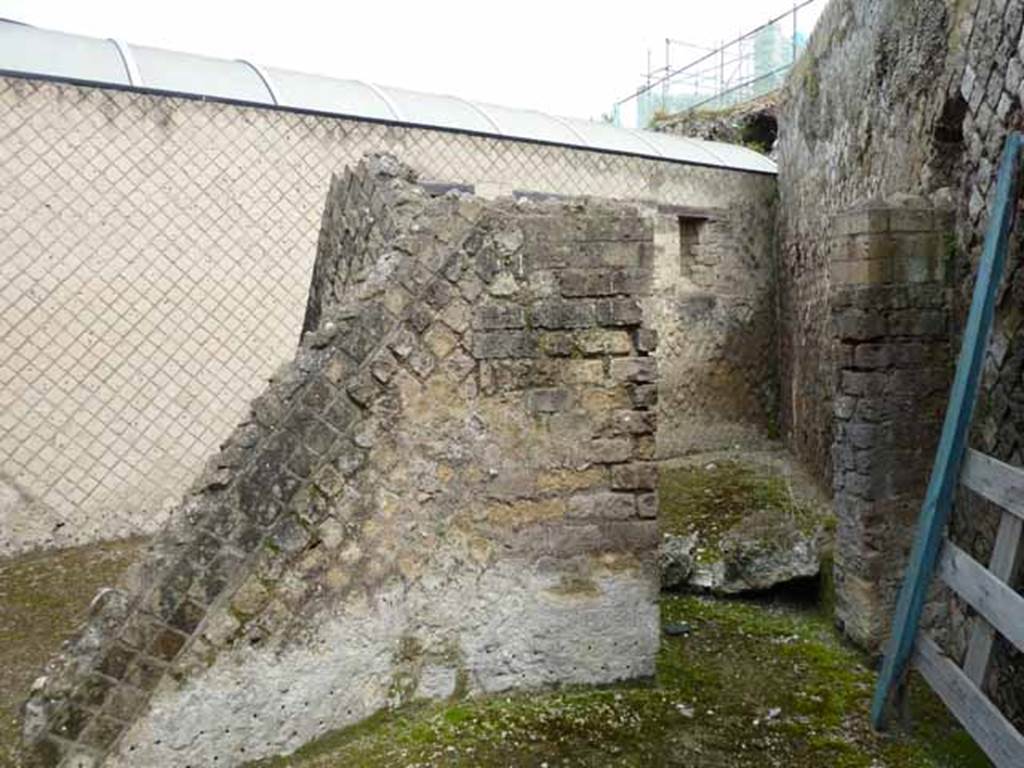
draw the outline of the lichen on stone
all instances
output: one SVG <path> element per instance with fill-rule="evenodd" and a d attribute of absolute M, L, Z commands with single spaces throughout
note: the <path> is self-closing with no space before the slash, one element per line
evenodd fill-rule
<path fill-rule="evenodd" d="M 792 484 L 777 469 L 738 458 L 721 458 L 662 468 L 659 489 L 663 572 L 676 574 L 663 584 L 673 588 L 687 584 L 721 593 L 731 593 L 768 588 L 792 579 L 818 575 L 822 557 L 829 549 L 833 520 L 829 511 L 819 500 L 795 494 Z M 689 556 L 693 564 L 682 583 L 679 577 L 687 569 L 680 563 Z"/>

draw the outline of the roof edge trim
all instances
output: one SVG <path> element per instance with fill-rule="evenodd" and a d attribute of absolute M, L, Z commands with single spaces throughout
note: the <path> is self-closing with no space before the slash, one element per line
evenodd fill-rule
<path fill-rule="evenodd" d="M 635 130 L 631 133 L 660 158 L 666 156 L 651 142 L 639 131 Z"/>
<path fill-rule="evenodd" d="M 138 87 L 145 87 L 145 84 L 137 65 L 135 59 L 127 42 L 116 38 L 107 38 L 113 44 L 117 51 L 124 66 L 128 80 L 130 85 Z"/>
<path fill-rule="evenodd" d="M 457 96 L 451 97 L 469 107 L 487 121 L 500 136 L 505 136 L 506 132 L 501 127 L 497 121 L 489 113 L 483 106 Z"/>
<path fill-rule="evenodd" d="M 408 122 L 404 117 L 401 111 L 387 93 L 380 87 L 373 83 L 364 81 L 355 81 L 367 88 L 380 98 L 391 113 L 395 120 L 401 122 Z"/>
<path fill-rule="evenodd" d="M 280 100 L 275 86 L 269 75 L 261 66 L 250 60 L 246 59 L 237 59 L 237 61 L 251 68 L 262 82 L 268 93 L 274 105 L 280 105 Z"/>
<path fill-rule="evenodd" d="M 577 128 L 569 121 L 557 116 L 539 112 L 536 114 L 540 114 L 556 122 L 569 131 L 578 139 L 583 147 L 592 148 L 591 144 Z"/>

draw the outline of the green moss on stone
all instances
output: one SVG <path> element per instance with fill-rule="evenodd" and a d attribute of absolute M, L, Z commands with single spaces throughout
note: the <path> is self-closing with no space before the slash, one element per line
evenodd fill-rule
<path fill-rule="evenodd" d="M 695 533 L 699 536 L 698 560 L 702 562 L 716 562 L 722 558 L 721 545 L 723 537 L 754 514 L 762 521 L 776 519 L 790 524 L 802 533 L 812 534 L 816 528 L 827 524 L 827 517 L 795 499 L 783 477 L 765 469 L 737 461 L 727 460 L 698 465 L 661 469 L 659 483 L 659 519 L 663 533 L 685 536 Z"/>
<path fill-rule="evenodd" d="M 912 708 L 920 720 L 914 735 L 881 736 L 869 729 L 867 715 L 874 677 L 862 654 L 843 644 L 820 613 L 738 601 L 718 601 L 689 596 L 663 599 L 663 622 L 688 624 L 690 635 L 664 638 L 654 681 L 604 687 L 578 688 L 473 699 L 452 705 L 419 703 L 378 715 L 354 727 L 335 732 L 289 756 L 259 763 L 263 767 L 326 768 L 370 768 L 380 766 L 563 766 L 609 766 L 694 765 L 736 768 L 770 766 L 793 768 L 896 766 L 903 768 L 976 768 L 988 763 L 921 685 L 914 695 Z"/>
<path fill-rule="evenodd" d="M 101 587 L 114 585 L 142 547 L 140 539 L 67 549 L 57 552 L 32 554 L 0 561 L 0 768 L 17 765 L 14 752 L 19 739 L 19 708 L 28 695 L 32 681 L 42 672 L 43 666 L 59 649 L 60 645 L 85 617 L 89 603 Z"/>

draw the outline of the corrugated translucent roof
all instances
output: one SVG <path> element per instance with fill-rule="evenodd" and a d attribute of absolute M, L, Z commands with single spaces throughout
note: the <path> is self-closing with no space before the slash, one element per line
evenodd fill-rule
<path fill-rule="evenodd" d="M 45 30 L 0 19 L 0 71 L 27 76 L 36 76 L 194 96 L 204 96 L 232 101 L 482 134 L 762 173 L 776 173 L 773 161 L 747 148 L 651 132 L 620 128 L 604 123 L 562 117 L 468 101 L 457 97 L 423 93 L 272 68 L 265 69 L 252 62 L 227 60 Z"/>
<path fill-rule="evenodd" d="M 170 51 L 154 48 L 129 45 L 128 49 L 135 62 L 141 81 L 138 85 L 157 90 L 181 93 L 200 94 L 220 98 L 267 104 L 274 104 L 273 97 L 266 84 L 256 70 L 246 63 Z"/>
<path fill-rule="evenodd" d="M 129 84 L 126 71 L 117 47 L 109 41 L 60 33 L 11 22 L 3 21 L 0 25 L 0 68 L 18 72 L 39 73 L 58 78 L 71 78 L 123 85 Z"/>
<path fill-rule="evenodd" d="M 363 83 L 293 72 L 269 67 L 266 74 L 275 84 L 280 106 L 339 114 L 356 114 L 378 120 L 394 120 L 398 117 L 380 92 Z"/>

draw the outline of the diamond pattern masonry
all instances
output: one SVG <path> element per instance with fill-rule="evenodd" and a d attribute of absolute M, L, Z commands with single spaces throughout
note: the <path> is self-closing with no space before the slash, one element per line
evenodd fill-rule
<path fill-rule="evenodd" d="M 246 403 L 293 350 L 300 331 L 322 204 L 330 176 L 371 151 L 389 150 L 418 169 L 425 180 L 473 184 L 480 193 L 495 195 L 519 191 L 641 199 L 661 203 L 716 207 L 773 184 L 772 178 L 581 150 L 200 101 L 12 78 L 0 78 L 0 431 L 0 554 L 154 531 L 210 453 L 230 432 Z"/>

